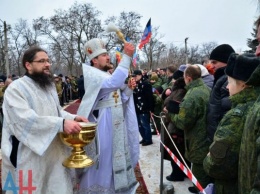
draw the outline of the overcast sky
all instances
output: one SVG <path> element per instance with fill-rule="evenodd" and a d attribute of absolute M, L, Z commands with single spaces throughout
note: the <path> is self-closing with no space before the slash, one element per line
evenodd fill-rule
<path fill-rule="evenodd" d="M 85 2 L 90 3 L 98 10 L 102 12 L 102 19 L 113 15 L 118 16 L 121 11 L 133 11 L 138 13 L 142 16 L 141 23 L 143 29 L 151 16 L 151 26 L 159 26 L 159 33 L 164 34 L 163 43 L 173 43 L 177 46 L 184 46 L 184 38 L 189 37 L 187 46 L 193 46 L 207 42 L 214 41 L 219 44 L 226 43 L 230 44 L 237 52 L 247 49 L 246 42 L 246 38 L 252 38 L 251 34 L 253 27 L 253 23 L 260 14 L 259 10 L 257 10 L 257 0 L 84 0 L 86 1 L 78 0 L 79 3 Z M 54 15 L 54 9 L 67 9 L 76 1 L 72 0 L 0 0 L 0 19 L 12 25 L 17 22 L 19 18 L 27 19 L 31 21 L 41 16 L 48 17 Z"/>

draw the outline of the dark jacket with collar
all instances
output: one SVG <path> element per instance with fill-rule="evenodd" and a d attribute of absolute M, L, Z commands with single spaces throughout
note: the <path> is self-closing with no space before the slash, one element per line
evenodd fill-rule
<path fill-rule="evenodd" d="M 153 95 L 152 86 L 148 81 L 148 80 L 143 77 L 142 77 L 140 81 L 137 83 L 137 87 L 135 88 L 133 93 L 134 97 L 135 109 L 137 114 L 149 113 L 150 111 L 153 112 L 154 110 L 154 102 Z"/>
<path fill-rule="evenodd" d="M 213 141 L 214 134 L 220 121 L 223 117 L 227 111 L 231 110 L 231 103 L 229 97 L 229 92 L 227 88 L 228 81 L 224 71 L 226 67 L 224 67 L 217 70 L 214 76 L 215 77 L 214 84 L 214 85 L 211 92 L 208 106 L 207 121 L 207 135 L 210 141 Z"/>

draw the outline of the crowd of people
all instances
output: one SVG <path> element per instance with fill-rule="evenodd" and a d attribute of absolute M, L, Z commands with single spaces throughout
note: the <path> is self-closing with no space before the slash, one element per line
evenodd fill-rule
<path fill-rule="evenodd" d="M 178 153 L 166 134 L 164 138 L 164 142 L 182 162 L 187 164 L 203 188 L 206 188 L 210 183 L 214 183 L 214 193 L 219 194 L 235 194 L 260 193 L 259 169 L 260 165 L 258 160 L 259 154 L 259 102 L 260 92 L 259 88 L 260 84 L 259 74 L 260 62 L 260 49 L 258 45 L 255 54 L 236 54 L 233 48 L 227 44 L 218 45 L 211 53 L 209 60 L 210 66 L 206 63 L 198 64 L 183 64 L 175 66 L 170 66 L 165 69 L 158 69 L 151 73 L 143 71 L 143 77 L 146 77 L 152 87 L 154 102 L 154 106 L 159 106 L 158 110 L 166 113 L 165 124 L 170 135 L 179 150 Z M 171 174 L 165 178 L 170 181 L 183 181 L 185 175 L 167 153 L 164 158 L 171 161 L 172 169 Z M 258 31 L 256 40 L 260 41 L 260 18 L 256 23 Z M 187 189 L 192 193 L 198 193 L 199 191 L 195 186 Z M 155 114 L 155 107 L 149 109 Z M 157 126 L 159 131 L 164 129 Z"/>
<path fill-rule="evenodd" d="M 211 65 L 211 71 L 207 70 L 208 64 L 203 65 L 199 64 L 185 64 L 174 66 L 170 66 L 165 69 L 158 69 L 151 72 L 142 71 L 138 70 L 134 71 L 134 76 L 143 75 L 136 79 L 137 85 L 144 83 L 141 88 L 149 90 L 144 98 L 137 96 L 135 103 L 139 106 L 139 104 L 150 104 L 150 108 L 143 109 L 146 113 L 150 112 L 158 116 L 160 112 L 166 112 L 165 124 L 168 131 L 179 151 L 177 152 L 166 132 L 164 138 L 164 142 L 180 160 L 187 165 L 200 183 L 204 189 L 209 183 L 214 183 L 215 194 L 259 193 L 258 187 L 259 183 L 257 152 L 258 150 L 259 124 L 257 119 L 258 111 L 257 107 L 260 94 L 259 85 L 260 85 L 259 74 L 260 62 L 258 46 L 255 54 L 236 54 L 233 48 L 227 44 L 223 44 L 216 47 L 210 54 L 209 62 Z M 166 151 L 163 158 L 171 161 L 172 171 L 166 178 L 168 181 L 183 181 L 186 175 L 182 172 Z M 139 129 L 142 139 L 140 143 L 146 145 L 148 144 L 142 143 L 151 139 L 149 124 L 145 129 L 139 124 Z M 188 188 L 191 193 L 198 193 L 199 191 L 195 186 Z M 164 130 L 159 123 L 155 126 L 159 131 Z M 153 99 L 154 103 L 148 103 L 149 99 Z M 141 90 L 137 88 L 138 92 L 134 90 L 134 95 Z M 144 134 L 148 134 L 148 140 L 144 139 L 147 138 Z M 143 126 L 147 121 L 142 122 Z"/>
<path fill-rule="evenodd" d="M 22 180 L 24 185 L 30 185 L 36 193 L 126 193 L 135 193 L 138 183 L 135 177 L 134 169 L 139 159 L 139 145 L 148 146 L 153 144 L 152 136 L 156 131 L 168 130 L 164 134 L 163 141 L 179 159 L 189 167 L 202 187 L 206 188 L 209 184 L 214 183 L 214 194 L 250 194 L 260 193 L 260 163 L 259 159 L 260 147 L 259 133 L 260 67 L 260 47 L 258 46 L 255 54 L 236 54 L 233 48 L 228 44 L 222 44 L 213 49 L 208 60 L 199 64 L 172 64 L 167 67 L 148 71 L 139 69 L 129 73 L 135 48 L 133 44 L 126 42 L 124 46 L 123 56 L 118 66 L 114 70 L 110 62 L 110 57 L 103 41 L 97 38 L 93 38 L 86 43 L 84 49 L 89 60 L 88 64 L 83 64 L 83 75 L 79 77 L 52 74 L 50 60 L 46 51 L 38 46 L 34 46 L 25 51 L 22 61 L 26 74 L 20 78 L 14 75 L 7 78 L 0 76 L 0 92 L 2 124 L 2 140 L 1 144 L 2 156 L 2 188 L 8 193 L 14 192 L 15 188 L 8 185 L 20 185 Z M 85 147 L 87 154 L 95 160 L 95 164 L 82 171 L 67 168 L 62 166 L 62 162 L 70 150 L 61 141 L 57 134 L 61 132 L 69 134 L 79 133 L 81 129 L 79 122 L 97 122 L 96 140 L 89 145 Z M 166 179 L 170 181 L 184 181 L 186 175 L 165 151 L 164 159 L 170 160 L 172 169 Z M 71 114 L 63 110 L 62 106 L 74 99 L 80 99 L 81 101 L 77 114 Z M 257 40 L 260 41 L 260 18 L 256 21 L 257 33 Z M 166 114 L 163 119 L 166 129 L 161 124 L 161 120 L 157 117 L 162 113 Z M 187 189 L 192 193 L 199 193 L 195 185 Z M 172 138 L 178 150 L 172 145 Z"/>
<path fill-rule="evenodd" d="M 75 76 L 63 76 L 63 74 L 59 74 L 59 75 L 54 74 L 53 76 L 60 103 L 61 106 L 63 106 L 67 104 L 71 101 L 77 99 L 82 99 L 82 96 L 83 98 L 85 92 L 84 88 L 84 84 L 83 75 L 82 75 L 78 78 Z"/>

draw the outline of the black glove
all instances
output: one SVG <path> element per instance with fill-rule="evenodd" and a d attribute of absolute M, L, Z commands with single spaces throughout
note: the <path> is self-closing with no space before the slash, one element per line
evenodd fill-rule
<path fill-rule="evenodd" d="M 179 105 L 180 103 L 176 101 L 172 100 L 171 99 L 166 107 L 169 112 L 169 113 L 178 114 L 179 112 Z"/>

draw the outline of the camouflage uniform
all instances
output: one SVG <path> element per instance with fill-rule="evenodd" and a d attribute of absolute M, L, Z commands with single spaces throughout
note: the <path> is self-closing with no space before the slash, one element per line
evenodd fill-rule
<path fill-rule="evenodd" d="M 162 110 L 162 103 L 163 103 L 159 93 L 157 90 L 158 87 L 160 87 L 161 81 L 161 80 L 159 77 L 157 82 L 153 83 L 150 82 L 152 86 L 153 90 L 154 106 L 154 111 L 153 113 L 158 116 L 159 116 Z M 161 130 L 161 122 L 160 118 L 156 117 L 154 117 L 155 122 L 156 126 L 159 131 Z M 152 125 L 155 130 L 155 127 L 152 121 Z"/>
<path fill-rule="evenodd" d="M 260 91 L 260 82 L 259 78 L 260 74 L 260 67 L 259 65 L 247 82 L 248 85 L 259 86 L 255 87 L 257 91 L 259 96 L 257 100 L 252 107 L 252 109 L 248 112 L 244 127 L 243 135 L 242 135 L 240 152 L 239 159 L 239 171 L 238 175 L 239 185 L 239 193 L 242 194 L 249 194 L 249 193 L 253 194 L 260 193 L 260 95 L 259 97 Z"/>
<path fill-rule="evenodd" d="M 185 149 L 185 156 L 189 161 L 193 163 L 192 170 L 193 173 L 203 187 L 206 187 L 211 181 L 210 177 L 206 174 L 203 168 L 203 160 L 208 153 L 209 143 L 207 140 L 206 127 L 206 120 L 207 106 L 209 99 L 210 94 L 210 90 L 203 82 L 201 78 L 193 81 L 186 86 L 187 92 L 180 106 L 179 114 L 176 115 L 172 114 L 171 117 L 172 122 L 180 129 L 184 129 Z"/>
<path fill-rule="evenodd" d="M 55 81 L 55 85 L 59 99 L 61 107 L 62 106 L 64 105 L 61 103 L 62 101 L 62 92 L 63 94 L 62 82 L 60 79 L 59 81 Z"/>
<path fill-rule="evenodd" d="M 173 75 L 168 77 L 167 78 L 167 82 L 166 82 L 163 84 L 161 86 L 165 93 L 166 88 L 167 89 L 171 89 L 173 85 L 172 81 L 173 77 Z"/>
<path fill-rule="evenodd" d="M 232 103 L 232 109 L 227 112 L 219 124 L 214 136 L 214 140 L 209 149 L 210 154 L 204 159 L 204 168 L 208 175 L 215 179 L 215 184 L 216 194 L 238 194 L 238 165 L 239 153 L 241 142 L 241 137 L 243 132 L 245 120 L 248 112 L 257 98 L 257 93 L 255 89 L 251 87 L 249 87 L 238 93 L 230 97 L 229 97 Z"/>
<path fill-rule="evenodd" d="M 161 85 L 165 84 L 166 82 L 167 84 L 168 79 L 167 75 L 162 75 L 164 76 L 160 76 L 161 80 Z"/>
<path fill-rule="evenodd" d="M 157 78 L 159 79 L 155 82 L 154 83 L 150 82 L 150 83 L 152 86 L 152 87 L 156 89 L 160 87 L 162 84 L 161 85 L 162 82 L 160 78 Z"/>
<path fill-rule="evenodd" d="M 78 98 L 78 86 L 75 78 L 73 76 L 71 79 L 72 94 L 72 98 L 73 100 Z"/>

